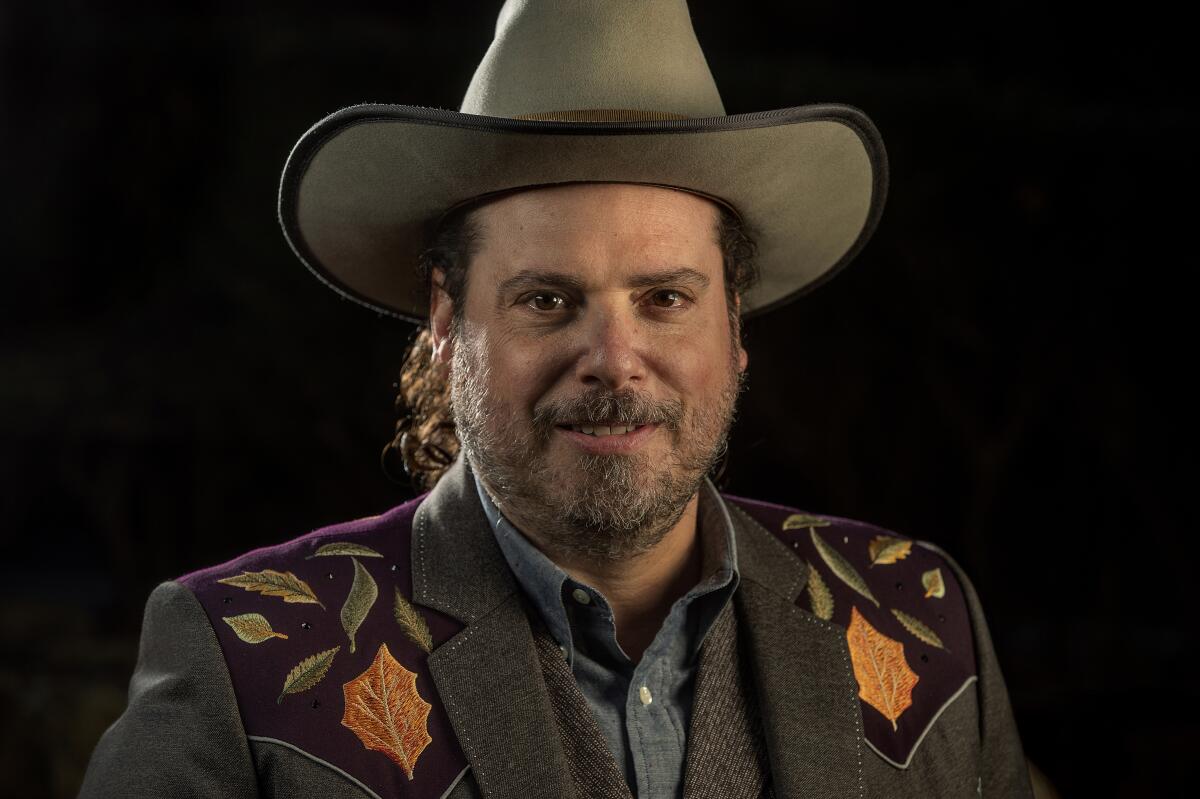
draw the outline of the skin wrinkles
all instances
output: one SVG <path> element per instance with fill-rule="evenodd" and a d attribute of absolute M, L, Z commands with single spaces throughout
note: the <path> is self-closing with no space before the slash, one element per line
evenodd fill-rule
<path fill-rule="evenodd" d="M 457 323 L 446 295 L 435 288 L 430 302 L 435 359 L 450 365 L 451 396 L 459 438 L 474 469 L 509 521 L 565 570 L 602 591 L 614 607 L 621 645 L 636 659 L 658 629 L 672 602 L 700 580 L 695 493 L 724 450 L 747 360 L 730 319 L 716 229 L 717 207 L 700 197 L 659 187 L 620 184 L 582 184 L 510 194 L 477 210 L 482 242 L 469 267 L 465 304 Z M 591 454 L 558 425 L 588 422 L 654 425 L 633 452 Z"/>

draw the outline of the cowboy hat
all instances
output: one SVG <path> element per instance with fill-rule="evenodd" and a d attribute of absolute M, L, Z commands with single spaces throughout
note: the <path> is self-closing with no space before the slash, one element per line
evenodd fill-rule
<path fill-rule="evenodd" d="M 880 216 L 886 192 L 886 154 L 876 128 L 862 111 L 843 104 L 819 104 L 728 116 L 696 37 L 685 0 L 507 0 L 500 12 L 493 41 L 475 73 L 458 112 L 401 105 L 360 104 L 326 116 L 299 138 L 284 167 L 279 196 L 279 216 L 286 238 L 303 263 L 334 290 L 380 312 L 415 321 L 425 318 L 428 297 L 422 295 L 415 268 L 431 227 L 446 210 L 477 198 L 521 188 L 579 182 L 630 182 L 678 188 L 715 199 L 733 209 L 756 235 L 761 280 L 742 297 L 743 315 L 765 311 L 797 297 L 832 276 L 862 248 Z"/>

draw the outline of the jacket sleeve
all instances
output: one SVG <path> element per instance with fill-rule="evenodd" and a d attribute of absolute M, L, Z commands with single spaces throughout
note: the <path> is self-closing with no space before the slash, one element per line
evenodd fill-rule
<path fill-rule="evenodd" d="M 144 616 L 137 665 L 130 683 L 128 705 L 122 716 L 105 732 L 92 755 L 80 794 L 81 799 L 120 797 L 156 799 L 217 796 L 240 799 L 258 796 L 256 776 L 228 672 L 218 641 L 200 604 L 187 588 L 173 581 L 159 585 L 149 597 Z"/>
<path fill-rule="evenodd" d="M 1029 772 L 1004 681 L 979 599 L 972 584 L 961 567 L 946 552 L 931 546 L 947 561 L 962 587 L 967 603 L 973 633 L 978 677 L 977 690 L 981 746 L 980 763 L 981 791 L 982 797 L 1034 797 Z"/>

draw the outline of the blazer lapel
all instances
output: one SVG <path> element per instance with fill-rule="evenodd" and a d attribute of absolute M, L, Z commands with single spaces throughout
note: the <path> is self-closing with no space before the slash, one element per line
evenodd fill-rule
<path fill-rule="evenodd" d="M 418 509 L 414 522 L 412 554 L 414 601 L 459 619 L 466 627 L 431 653 L 428 663 L 437 688 L 484 799 L 557 799 L 574 796 L 574 788 L 560 740 L 520 592 L 483 512 L 471 473 L 462 455 Z"/>
<path fill-rule="evenodd" d="M 796 601 L 807 582 L 808 566 L 778 539 L 732 503 L 727 502 L 735 527 L 741 584 L 734 598 L 744 625 L 742 641 L 748 644 L 776 796 L 837 796 L 858 795 L 864 751 L 860 706 L 843 630 L 798 607 Z"/>
<path fill-rule="evenodd" d="M 738 644 L 739 626 L 734 606 L 730 603 L 725 605 L 706 637 L 700 651 L 700 662 L 695 684 L 693 713 L 688 734 L 683 794 L 690 799 L 757 799 L 771 795 L 768 790 L 770 771 L 752 681 L 745 668 L 747 657 Z"/>

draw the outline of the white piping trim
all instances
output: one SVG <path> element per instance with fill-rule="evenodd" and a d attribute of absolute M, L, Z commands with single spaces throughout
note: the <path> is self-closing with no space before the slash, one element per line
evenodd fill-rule
<path fill-rule="evenodd" d="M 248 735 L 246 739 L 254 741 L 277 744 L 290 749 L 338 773 L 359 787 L 371 797 L 375 799 L 381 799 L 381 797 L 360 781 L 340 768 L 322 759 L 311 754 L 288 742 L 264 736 L 252 736 Z M 466 774 L 470 767 L 466 765 L 452 781 L 440 798 L 447 799 Z"/>
<path fill-rule="evenodd" d="M 463 768 L 444 792 L 441 797 L 441 799 L 447 799 L 466 774 L 470 767 L 469 765 Z"/>
<path fill-rule="evenodd" d="M 884 754 L 867 738 L 863 736 L 867 743 L 880 757 L 893 766 L 903 770 L 909 766 L 913 757 L 931 728 L 949 706 L 962 695 L 966 688 L 978 680 L 977 675 L 972 675 L 963 684 L 938 710 L 932 717 L 911 749 L 907 758 L 903 764 L 898 763 Z"/>
<path fill-rule="evenodd" d="M 292 750 L 340 774 L 375 799 L 381 799 L 381 797 L 359 780 L 338 767 L 302 749 L 295 745 L 285 741 L 268 737 L 247 735 L 247 740 L 276 744 Z"/>

